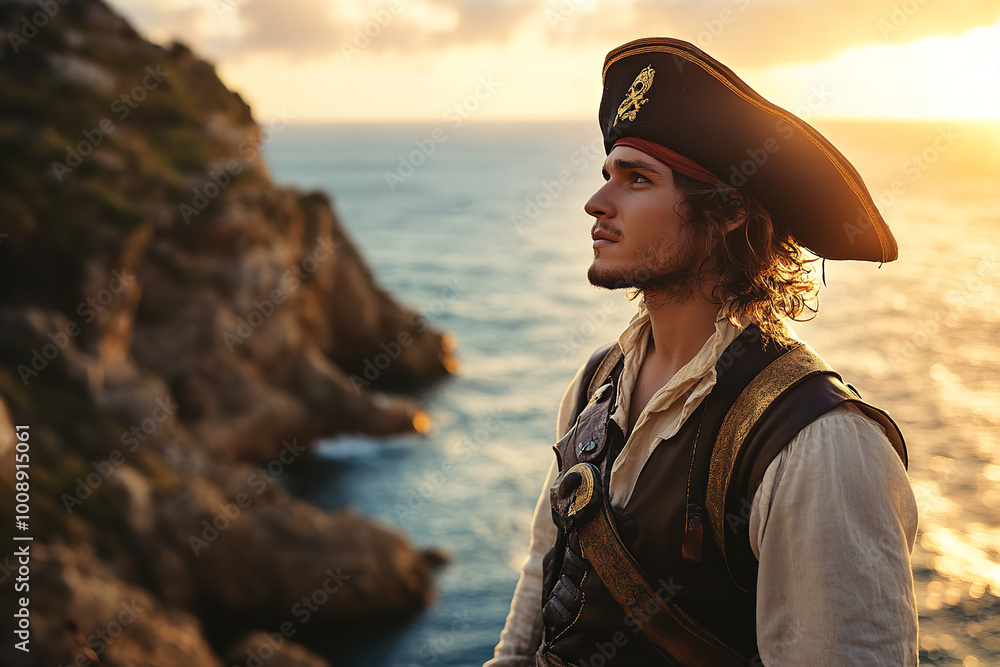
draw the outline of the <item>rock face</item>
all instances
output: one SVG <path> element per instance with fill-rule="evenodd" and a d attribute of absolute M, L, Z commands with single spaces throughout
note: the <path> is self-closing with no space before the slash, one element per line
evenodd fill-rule
<path fill-rule="evenodd" d="M 23 655 L 4 642 L 0 662 L 44 665 L 73 664 L 142 665 L 209 665 L 262 644 L 258 631 L 294 630 L 274 656 L 290 664 L 323 664 L 295 642 L 330 628 L 414 609 L 429 597 L 435 555 L 415 551 L 403 537 L 353 514 L 324 511 L 288 496 L 279 478 L 308 456 L 313 439 L 346 431 L 380 435 L 421 430 L 427 421 L 414 399 L 380 392 L 417 389 L 454 369 L 449 339 L 381 290 L 323 195 L 274 187 L 259 151 L 283 120 L 260 127 L 243 101 L 220 82 L 211 66 L 177 43 L 166 49 L 147 42 L 100 0 L 75 0 L 45 14 L 35 2 L 0 2 L 0 27 L 8 39 L 0 58 L 0 487 L 3 498 L 14 495 L 14 425 L 29 425 L 32 559 L 32 653 Z M 113 641 L 91 641 L 134 597 L 145 610 Z M 363 372 L 382 342 L 400 340 L 411 341 L 376 377 Z M 0 591 L 0 611 L 9 619 L 17 602 L 9 582 Z M 14 525 L 12 504 L 2 503 L 0 521 Z M 6 557 L 0 578 L 12 578 L 13 556 Z"/>

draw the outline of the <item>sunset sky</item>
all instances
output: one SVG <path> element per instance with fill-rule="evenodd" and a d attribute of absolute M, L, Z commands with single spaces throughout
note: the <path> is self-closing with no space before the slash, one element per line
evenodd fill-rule
<path fill-rule="evenodd" d="M 995 0 L 672 0 L 353 0 L 112 0 L 111 4 L 151 40 L 165 44 L 177 39 L 215 63 L 223 80 L 251 104 L 259 121 L 282 109 L 297 121 L 423 121 L 440 119 L 455 106 L 478 119 L 594 119 L 601 91 L 600 72 L 605 53 L 619 44 L 644 36 L 673 36 L 691 41 L 726 64 L 766 97 L 803 117 L 1000 119 L 1000 7 Z"/>

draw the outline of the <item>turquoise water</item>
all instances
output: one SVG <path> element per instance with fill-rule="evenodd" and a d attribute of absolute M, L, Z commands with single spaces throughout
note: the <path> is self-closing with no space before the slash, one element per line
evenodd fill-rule
<path fill-rule="evenodd" d="M 281 184 L 330 192 L 337 210 L 383 285 L 457 339 L 460 373 L 421 395 L 435 424 L 428 437 L 387 439 L 342 438 L 319 443 L 325 462 L 294 479 L 292 490 L 325 507 L 350 507 L 402 530 L 420 547 L 441 546 L 453 559 L 438 575 L 436 602 L 415 616 L 347 637 L 333 637 L 324 649 L 334 664 L 366 666 L 477 665 L 492 655 L 527 546 L 529 519 L 550 459 L 556 408 L 567 383 L 592 350 L 619 334 L 634 311 L 623 295 L 591 288 L 584 276 L 592 254 L 584 202 L 601 183 L 597 123 L 554 123 L 537 126 L 467 124 L 461 126 L 292 126 L 275 135 L 265 150 L 274 176 Z M 979 155 L 1000 153 L 1000 131 L 932 123 L 899 126 L 832 124 L 821 126 L 865 176 L 899 242 L 901 261 L 882 266 L 828 262 L 820 317 L 800 328 L 800 333 L 872 401 L 889 410 L 900 424 L 910 446 L 910 471 L 921 509 L 921 524 L 913 559 L 921 622 L 922 663 L 975 665 L 1000 663 L 1000 442 L 1000 351 L 997 347 L 1000 270 L 1000 195 L 996 192 L 997 162 L 978 164 Z M 936 141 L 943 131 L 953 142 Z"/>

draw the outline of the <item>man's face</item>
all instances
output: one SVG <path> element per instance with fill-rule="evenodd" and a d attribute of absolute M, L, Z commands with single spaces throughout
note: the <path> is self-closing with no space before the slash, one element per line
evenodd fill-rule
<path fill-rule="evenodd" d="M 647 291 L 656 290 L 673 299 L 685 300 L 692 294 L 697 284 L 695 275 L 703 256 L 696 250 L 694 236 L 677 212 L 682 209 L 683 196 L 674 186 L 672 170 L 648 155 L 631 147 L 620 146 L 613 149 L 605 161 L 603 171 L 606 182 L 585 205 L 585 211 L 596 219 L 591 231 L 594 239 L 594 260 L 588 271 L 588 278 L 593 285 L 610 289 L 637 287 Z"/>

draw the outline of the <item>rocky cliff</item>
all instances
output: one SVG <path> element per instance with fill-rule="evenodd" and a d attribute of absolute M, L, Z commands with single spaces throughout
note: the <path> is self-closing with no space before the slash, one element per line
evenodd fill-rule
<path fill-rule="evenodd" d="M 100 0 L 44 2 L 0 2 L 0 212 L 0 499 L 0 523 L 16 527 L 15 492 L 30 495 L 25 541 L 0 548 L 0 609 L 7 629 L 25 594 L 30 595 L 30 654 L 0 643 L 0 661 L 15 664 L 189 665 L 246 664 L 269 657 L 269 665 L 321 665 L 327 662 L 298 645 L 335 629 L 411 610 L 428 600 L 436 555 L 417 551 L 401 536 L 352 513 L 324 511 L 289 496 L 280 476 L 309 457 L 314 438 L 350 431 L 377 435 L 424 430 L 428 420 L 414 400 L 382 391 L 410 390 L 442 377 L 453 367 L 448 339 L 380 288 L 323 195 L 274 187 L 260 152 L 275 127 L 257 125 L 248 106 L 220 82 L 213 67 L 179 44 L 165 48 L 147 42 Z M 352 382 L 349 376 L 404 332 L 409 343 L 370 386 Z M 14 592 L 19 551 L 30 550 L 30 590 Z"/>

